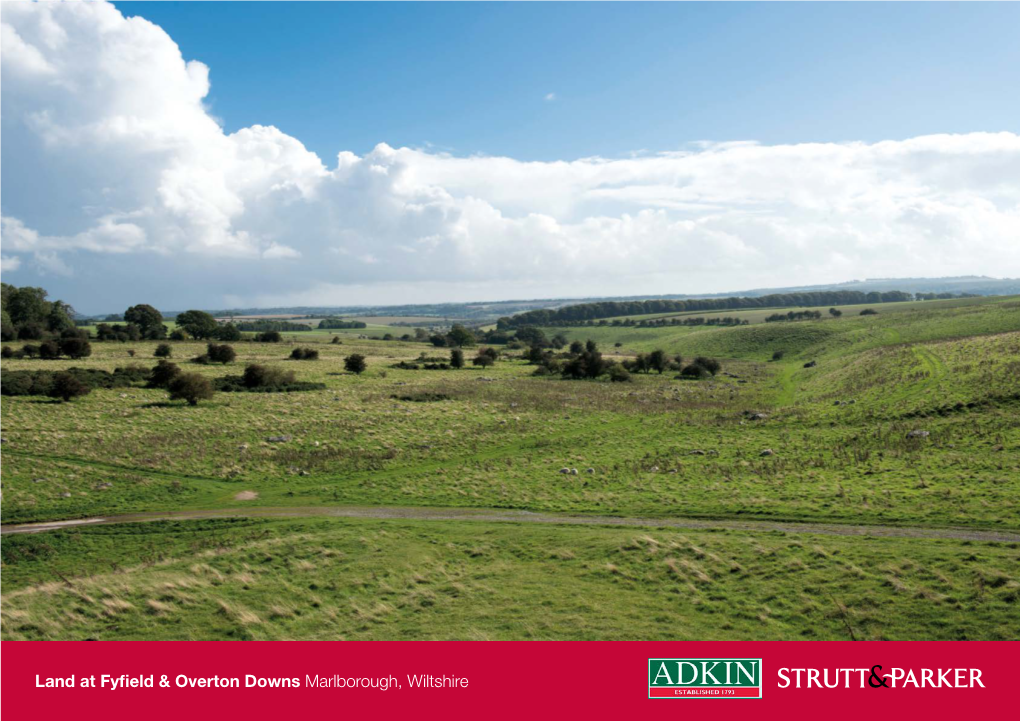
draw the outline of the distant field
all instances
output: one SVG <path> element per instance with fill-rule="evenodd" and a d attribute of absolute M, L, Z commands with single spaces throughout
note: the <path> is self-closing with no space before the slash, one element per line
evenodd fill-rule
<path fill-rule="evenodd" d="M 1020 534 L 1020 299 L 1002 298 L 963 303 L 879 304 L 879 315 L 723 328 L 548 328 L 580 340 L 595 339 L 610 359 L 653 350 L 721 358 L 724 372 L 709 381 L 684 381 L 673 372 L 635 375 L 629 384 L 532 377 L 533 367 L 511 352 L 491 368 L 438 371 L 393 369 L 396 362 L 449 356 L 431 344 L 358 338 L 399 328 L 291 333 L 281 344 L 234 343 L 239 359 L 225 367 L 190 364 L 205 343 L 172 342 L 174 361 L 209 378 L 238 373 L 251 361 L 296 371 L 298 379 L 325 383 L 326 390 L 286 394 L 220 393 L 195 407 L 168 402 L 164 391 L 137 387 L 99 390 L 65 405 L 38 397 L 2 397 L 3 524 L 151 511 L 327 508 L 334 505 L 503 509 L 605 516 L 979 530 Z M 79 528 L 3 539 L 3 638 L 666 638 L 685 631 L 698 638 L 847 638 L 844 612 L 859 638 L 1016 638 L 1020 556 L 1018 543 L 824 536 L 798 533 L 520 525 L 479 522 L 317 518 L 265 520 L 246 519 Z M 93 343 L 93 355 L 80 361 L 4 360 L 3 371 L 153 365 L 156 342 Z M 343 371 L 345 355 L 366 354 L 369 368 L 361 377 Z M 321 350 L 317 361 L 288 361 L 292 347 L 308 344 Z"/>

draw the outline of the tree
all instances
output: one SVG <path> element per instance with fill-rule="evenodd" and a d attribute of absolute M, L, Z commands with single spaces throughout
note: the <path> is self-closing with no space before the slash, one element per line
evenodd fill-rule
<path fill-rule="evenodd" d="M 92 388 L 70 373 L 66 372 L 61 372 L 54 375 L 49 391 L 48 396 L 55 398 L 60 398 L 62 401 L 67 402 L 76 397 L 84 396 L 91 392 Z"/>
<path fill-rule="evenodd" d="M 170 384 L 175 378 L 181 374 L 181 370 L 178 365 L 166 360 L 161 360 L 151 369 L 148 386 L 154 388 L 168 388 Z"/>
<path fill-rule="evenodd" d="M 574 355 L 578 355 L 582 353 L 585 347 L 583 343 L 579 340 L 574 340 L 576 341 L 571 342 L 569 348 L 569 352 Z"/>
<path fill-rule="evenodd" d="M 157 340 L 165 338 L 167 333 L 161 313 L 151 305 L 139 304 L 128 308 L 124 313 L 124 321 L 135 324 L 139 327 L 142 337 L 149 339 Z"/>
<path fill-rule="evenodd" d="M 657 371 L 660 375 L 668 368 L 668 361 L 665 352 L 662 350 L 654 350 L 647 356 L 647 364 L 649 369 Z"/>
<path fill-rule="evenodd" d="M 491 356 L 481 353 L 472 359 L 472 364 L 476 366 L 483 367 L 488 367 L 493 366 L 495 362 Z"/>
<path fill-rule="evenodd" d="M 167 343 L 160 343 L 156 348 L 154 353 L 154 357 L 161 358 L 168 358 L 172 356 L 172 346 Z"/>
<path fill-rule="evenodd" d="M 465 364 L 464 355 L 463 351 L 458 348 L 452 350 L 450 356 L 450 366 L 457 369 L 463 368 Z"/>
<path fill-rule="evenodd" d="M 360 354 L 352 354 L 346 358 L 344 364 L 345 368 L 348 372 L 352 372 L 359 375 L 367 369 L 367 364 L 364 356 Z"/>
<path fill-rule="evenodd" d="M 197 310 L 190 310 L 178 315 L 175 320 L 177 325 L 182 328 L 191 336 L 197 339 L 205 339 L 213 337 L 218 328 L 218 324 L 213 316 L 203 311 Z"/>
<path fill-rule="evenodd" d="M 454 324 L 451 329 L 447 337 L 451 345 L 456 346 L 473 346 L 476 341 L 474 334 L 461 324 Z"/>
<path fill-rule="evenodd" d="M 833 317 L 837 317 L 837 318 L 842 316 L 842 311 L 839 310 L 833 307 L 828 310 L 829 314 Z"/>
<path fill-rule="evenodd" d="M 277 343 L 282 341 L 282 336 L 279 331 L 272 330 L 256 334 L 254 338 L 255 342 L 272 343 Z"/>
<path fill-rule="evenodd" d="M 198 401 L 212 398 L 214 394 L 212 386 L 208 379 L 197 373 L 185 373 L 177 376 L 169 383 L 170 400 L 186 400 L 189 406 L 196 406 Z"/>
<path fill-rule="evenodd" d="M 319 351 L 312 348 L 294 348 L 291 353 L 290 358 L 293 360 L 317 360 L 319 356 Z"/>
<path fill-rule="evenodd" d="M 702 366 L 696 363 L 692 363 L 683 368 L 681 375 L 686 378 L 695 379 L 700 379 L 710 377 L 710 372 Z"/>
<path fill-rule="evenodd" d="M 79 337 L 68 337 L 62 339 L 60 343 L 60 352 L 72 359 L 80 359 L 91 355 L 91 346 L 89 342 Z"/>
<path fill-rule="evenodd" d="M 223 364 L 229 363 L 235 360 L 237 354 L 231 346 L 224 344 L 219 344 L 209 343 L 207 346 L 207 354 L 210 361 Z"/>
<path fill-rule="evenodd" d="M 541 347 L 536 345 L 530 347 L 526 355 L 527 360 L 531 364 L 540 365 L 544 364 L 546 357 L 545 353 Z"/>
<path fill-rule="evenodd" d="M 212 336 L 221 341 L 228 341 L 235 342 L 241 340 L 242 336 L 241 331 L 232 323 L 228 323 L 218 327 Z"/>

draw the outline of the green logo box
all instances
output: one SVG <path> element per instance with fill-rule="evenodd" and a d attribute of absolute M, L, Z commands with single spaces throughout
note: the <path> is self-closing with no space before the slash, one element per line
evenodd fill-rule
<path fill-rule="evenodd" d="M 666 698 L 673 699 L 707 698 L 712 699 L 735 699 L 762 698 L 762 659 L 734 658 L 723 659 L 679 658 L 656 658 L 648 660 L 649 698 L 660 699 Z"/>

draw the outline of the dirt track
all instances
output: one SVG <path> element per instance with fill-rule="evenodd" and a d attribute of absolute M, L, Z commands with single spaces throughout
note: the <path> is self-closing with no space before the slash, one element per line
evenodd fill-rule
<path fill-rule="evenodd" d="M 660 527 L 705 530 L 777 531 L 809 534 L 982 541 L 1020 542 L 1020 533 L 959 528 L 933 528 L 768 521 L 717 520 L 684 518 L 642 518 L 544 513 L 512 510 L 457 508 L 336 506 L 332 507 L 247 508 L 162 512 L 144 512 L 92 518 L 1 526 L 2 534 L 19 533 L 35 533 L 83 526 L 164 520 L 182 520 L 239 517 L 264 518 L 296 518 L 317 517 L 499 522 L 584 525 Z"/>

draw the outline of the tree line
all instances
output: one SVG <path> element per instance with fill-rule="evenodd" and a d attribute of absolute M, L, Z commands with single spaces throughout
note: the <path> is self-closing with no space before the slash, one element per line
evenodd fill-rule
<path fill-rule="evenodd" d="M 529 311 L 510 317 L 499 318 L 497 327 L 504 330 L 524 326 L 542 326 L 575 325 L 580 321 L 584 321 L 621 316 L 666 313 L 701 312 L 778 307 L 799 307 L 847 305 L 912 301 L 915 295 L 901 291 L 867 292 L 842 290 L 844 291 L 819 291 L 765 295 L 758 297 L 736 297 L 675 300 L 611 301 L 574 305 L 556 309 L 542 309 Z"/>

